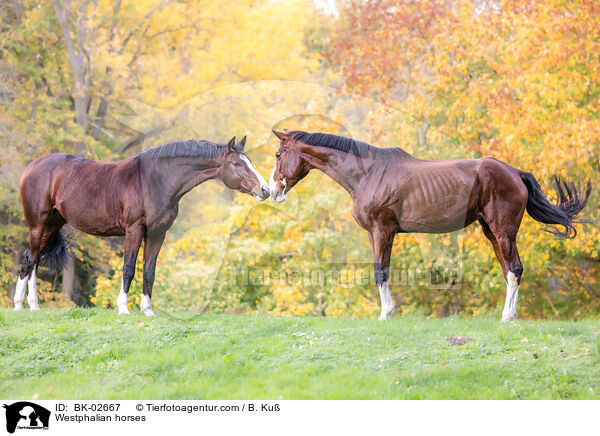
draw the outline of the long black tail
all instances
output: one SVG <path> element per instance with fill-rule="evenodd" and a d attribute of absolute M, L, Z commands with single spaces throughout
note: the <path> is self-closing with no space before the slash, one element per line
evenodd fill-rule
<path fill-rule="evenodd" d="M 68 243 L 60 231 L 58 231 L 49 240 L 40 253 L 40 259 L 39 263 L 45 265 L 54 270 L 64 267 L 68 260 L 69 255 L 67 249 Z M 25 258 L 28 258 L 30 253 L 29 248 L 27 248 L 25 252 Z"/>
<path fill-rule="evenodd" d="M 573 225 L 579 221 L 575 218 L 587 203 L 591 192 L 591 185 L 588 181 L 583 197 L 581 187 L 577 186 L 572 182 L 561 180 L 559 176 L 555 175 L 554 179 L 558 196 L 558 203 L 555 205 L 550 202 L 532 173 L 522 171 L 520 176 L 527 188 L 529 195 L 526 210 L 531 217 L 540 222 L 547 224 L 555 224 L 564 227 L 563 231 L 553 228 L 549 228 L 545 230 L 561 238 L 572 238 L 576 236 L 577 231 Z"/>

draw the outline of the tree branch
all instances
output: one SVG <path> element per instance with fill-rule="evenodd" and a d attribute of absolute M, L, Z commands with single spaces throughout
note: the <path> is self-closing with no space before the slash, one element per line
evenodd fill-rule
<path fill-rule="evenodd" d="M 170 127 L 180 118 L 185 115 L 189 112 L 188 108 L 184 108 L 177 114 L 173 117 L 158 124 L 145 131 L 133 137 L 128 140 L 118 149 L 117 153 L 121 154 L 130 148 L 140 144 L 147 138 L 154 136 Z"/>
<path fill-rule="evenodd" d="M 155 12 L 159 11 L 165 7 L 174 0 L 163 0 L 156 6 L 152 9 L 142 18 L 138 24 L 139 25 L 129 33 L 124 40 L 123 44 L 119 53 L 119 55 L 123 53 L 130 40 L 133 36 L 142 26 Z"/>

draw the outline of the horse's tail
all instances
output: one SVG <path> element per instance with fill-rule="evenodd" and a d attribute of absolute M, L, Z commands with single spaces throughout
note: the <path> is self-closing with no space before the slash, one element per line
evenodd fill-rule
<path fill-rule="evenodd" d="M 575 218 L 587 203 L 591 192 L 591 183 L 588 181 L 583 197 L 581 187 L 577 186 L 572 182 L 563 180 L 555 174 L 554 179 L 558 196 L 558 202 L 555 206 L 548 199 L 534 176 L 530 172 L 520 171 L 520 177 L 528 191 L 528 201 L 526 205 L 526 210 L 531 217 L 540 222 L 547 224 L 555 224 L 564 227 L 563 231 L 551 227 L 545 230 L 561 238 L 572 238 L 576 236 L 577 231 L 573 225 L 579 221 Z"/>
<path fill-rule="evenodd" d="M 67 249 L 67 241 L 60 231 L 58 231 L 50 238 L 40 253 L 40 261 L 39 263 L 47 266 L 51 269 L 59 269 L 65 266 L 68 260 L 69 256 Z M 27 258 L 29 254 L 29 248 L 27 248 L 25 254 Z"/>

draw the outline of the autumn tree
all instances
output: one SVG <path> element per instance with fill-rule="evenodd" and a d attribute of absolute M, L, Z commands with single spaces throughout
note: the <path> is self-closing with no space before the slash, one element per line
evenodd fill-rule
<path fill-rule="evenodd" d="M 7 160 L 2 162 L 3 202 L 7 210 L 1 224 L 7 235 L 2 266 L 2 283 L 10 289 L 26 240 L 19 201 L 18 180 L 25 165 L 36 157 L 52 152 L 71 152 L 102 160 L 116 159 L 175 138 L 199 137 L 219 141 L 247 132 L 249 124 L 239 125 L 231 110 L 245 97 L 240 95 L 221 96 L 199 102 L 197 96 L 229 83 L 257 81 L 280 78 L 306 79 L 315 62 L 303 44 L 312 9 L 306 1 L 292 1 L 275 5 L 267 1 L 218 2 L 161 0 L 129 1 L 89 1 L 55 0 L 46 3 L 18 0 L 0 5 L 3 20 L 1 56 L 2 80 L 2 139 Z M 78 235 L 73 249 L 77 266 L 77 278 L 67 271 L 61 276 L 79 279 L 79 288 L 93 288 L 96 276 L 106 274 L 106 256 L 119 249 L 120 243 Z M 286 13 L 296 14 L 295 23 L 282 31 L 276 17 Z M 48 287 L 60 286 L 56 275 L 48 276 L 42 270 L 41 275 Z M 217 119 L 229 120 L 218 124 Z M 290 60 L 281 62 L 288 55 Z"/>
<path fill-rule="evenodd" d="M 423 158 L 495 156 L 519 168 L 532 171 L 548 187 L 554 173 L 578 179 L 597 181 L 599 168 L 599 70 L 600 66 L 598 33 L 600 29 L 599 4 L 590 0 L 532 2 L 516 0 L 502 2 L 469 0 L 421 2 L 388 0 L 390 1 L 340 2 L 340 17 L 324 54 L 331 64 L 344 75 L 346 88 L 375 96 L 402 111 L 401 120 L 389 120 L 386 139 L 399 138 L 404 147 Z M 539 224 L 525 218 L 519 241 L 525 258 L 525 302 L 527 310 L 557 314 L 573 313 L 573 304 L 585 313 L 593 313 L 600 305 L 597 292 L 591 291 L 598 283 L 600 238 L 593 226 L 587 226 L 576 240 L 559 243 L 539 230 Z M 591 221 L 598 218 L 598 192 L 596 188 L 585 214 Z M 465 240 L 472 250 L 483 251 L 484 239 L 470 231 Z M 430 127 L 429 141 L 413 141 L 424 122 Z M 473 277 L 475 287 L 486 287 L 482 281 Z M 472 263 L 471 268 L 483 269 Z"/>

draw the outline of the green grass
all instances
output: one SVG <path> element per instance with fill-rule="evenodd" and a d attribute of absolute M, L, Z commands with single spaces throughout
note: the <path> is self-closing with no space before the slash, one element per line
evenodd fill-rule
<path fill-rule="evenodd" d="M 150 320 L 139 314 L 121 317 L 114 311 L 75 308 L 37 312 L 0 310 L 0 397 L 14 399 L 120 399 L 418 399 L 517 399 L 600 398 L 600 320 L 501 323 L 495 318 L 459 319 L 425 319 L 421 317 L 399 317 L 388 322 L 360 319 L 286 318 L 258 316 L 200 315 L 183 321 L 164 313 Z M 473 341 L 461 346 L 451 345 L 445 338 L 455 335 L 468 336 Z"/>

